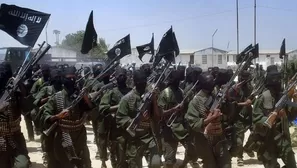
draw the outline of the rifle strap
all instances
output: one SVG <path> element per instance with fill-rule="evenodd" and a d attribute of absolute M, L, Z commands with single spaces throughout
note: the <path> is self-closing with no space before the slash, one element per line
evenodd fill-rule
<path fill-rule="evenodd" d="M 78 157 L 76 153 L 74 148 L 72 139 L 69 133 L 63 130 L 61 131 L 62 139 L 62 146 L 65 150 L 67 156 L 70 161 L 74 159 L 77 159 Z M 62 91 L 60 91 L 55 94 L 55 98 L 58 112 L 61 112 L 65 107 L 65 100 Z"/>

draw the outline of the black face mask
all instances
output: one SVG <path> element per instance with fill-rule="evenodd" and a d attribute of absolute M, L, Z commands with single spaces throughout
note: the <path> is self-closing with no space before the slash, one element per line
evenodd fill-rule
<path fill-rule="evenodd" d="M 141 95 L 145 93 L 146 85 L 146 83 L 140 82 L 139 83 L 135 83 L 135 86 L 138 93 L 139 91 L 139 95 L 140 93 Z"/>
<path fill-rule="evenodd" d="M 127 86 L 126 85 L 126 81 L 127 77 L 125 75 L 121 75 L 116 78 L 118 86 L 121 87 Z"/>
<path fill-rule="evenodd" d="M 53 85 L 56 90 L 61 90 L 63 82 L 62 81 L 61 77 L 55 77 L 55 78 L 51 80 L 51 85 Z"/>
<path fill-rule="evenodd" d="M 75 89 L 75 79 L 73 78 L 64 78 L 63 81 L 64 88 L 66 89 L 69 94 L 70 94 L 74 93 Z"/>

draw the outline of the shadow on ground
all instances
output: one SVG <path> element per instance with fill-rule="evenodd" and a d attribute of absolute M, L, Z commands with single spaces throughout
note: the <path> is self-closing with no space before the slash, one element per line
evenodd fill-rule
<path fill-rule="evenodd" d="M 46 168 L 43 164 L 34 162 L 32 162 L 32 164 L 30 168 Z"/>
<path fill-rule="evenodd" d="M 247 165 L 258 164 L 262 164 L 262 162 L 261 162 L 256 159 L 246 159 L 245 161 L 244 159 L 244 164 Z"/>

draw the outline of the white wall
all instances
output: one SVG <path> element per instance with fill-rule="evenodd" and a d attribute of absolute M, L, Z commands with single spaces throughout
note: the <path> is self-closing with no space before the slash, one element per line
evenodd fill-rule
<path fill-rule="evenodd" d="M 176 59 L 176 64 L 179 64 L 179 62 L 184 65 L 188 65 L 188 64 L 190 61 L 190 55 L 194 54 L 192 53 L 181 53 L 176 57 L 175 61 Z"/>
<path fill-rule="evenodd" d="M 210 67 L 216 67 L 214 66 L 221 68 L 227 68 L 227 55 L 225 51 L 220 50 L 213 48 L 215 49 L 209 48 L 201 50 L 200 51 L 196 51 L 194 54 L 194 64 L 200 66 L 203 70 L 207 70 Z M 205 54 L 207 59 L 206 63 L 202 61 L 204 56 Z M 221 55 L 221 62 L 219 62 L 218 57 L 219 59 L 219 55 Z"/>
<path fill-rule="evenodd" d="M 268 68 L 267 67 L 267 66 L 272 65 L 281 65 L 283 60 L 279 58 L 279 53 L 261 53 L 261 51 L 260 50 L 259 57 L 258 59 L 257 57 L 253 63 L 257 63 L 263 66 L 264 69 Z M 228 64 L 228 66 L 232 66 L 237 64 L 235 64 L 236 60 L 236 55 L 234 54 L 228 54 L 229 59 Z"/>

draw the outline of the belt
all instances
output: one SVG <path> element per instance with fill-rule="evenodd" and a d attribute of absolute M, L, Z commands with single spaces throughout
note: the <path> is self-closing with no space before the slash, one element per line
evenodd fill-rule
<path fill-rule="evenodd" d="M 10 135 L 21 130 L 20 124 L 21 120 L 21 117 L 19 117 L 19 118 L 13 121 L 6 122 L 0 121 L 0 136 L 5 136 Z"/>
<path fill-rule="evenodd" d="M 67 120 L 63 119 L 59 121 L 59 127 L 60 127 L 62 131 L 71 132 L 82 130 L 80 129 L 83 128 L 85 122 L 85 118 L 83 117 L 82 119 L 73 121 L 74 120 Z"/>

